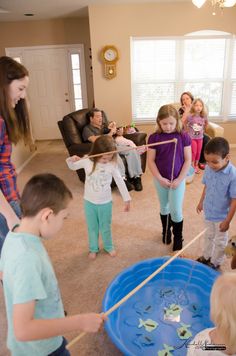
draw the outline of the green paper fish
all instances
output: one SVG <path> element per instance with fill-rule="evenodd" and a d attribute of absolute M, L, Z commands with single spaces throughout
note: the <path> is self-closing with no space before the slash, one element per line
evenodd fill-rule
<path fill-rule="evenodd" d="M 172 316 L 173 317 L 179 316 L 182 313 L 180 312 L 184 309 L 179 305 L 175 304 L 172 304 L 168 307 L 170 308 L 164 308 L 164 313 L 167 318 Z"/>
<path fill-rule="evenodd" d="M 139 318 L 139 323 L 138 328 L 144 327 L 146 331 L 151 332 L 157 328 L 158 324 L 158 323 L 151 319 L 144 320 L 140 319 Z"/>
<path fill-rule="evenodd" d="M 191 331 L 187 329 L 192 326 L 190 325 L 189 325 L 181 323 L 181 327 L 177 329 L 177 333 L 180 339 L 187 339 L 191 337 L 192 335 Z"/>
<path fill-rule="evenodd" d="M 171 351 L 174 351 L 174 348 L 173 347 L 166 344 L 163 344 L 164 348 L 163 350 L 158 351 L 158 356 L 171 356 L 173 355 Z"/>

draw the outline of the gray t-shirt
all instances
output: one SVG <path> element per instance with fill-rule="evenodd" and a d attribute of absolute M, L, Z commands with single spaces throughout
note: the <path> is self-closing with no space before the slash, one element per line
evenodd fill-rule
<path fill-rule="evenodd" d="M 82 135 L 84 141 L 86 142 L 90 141 L 87 139 L 91 136 L 99 136 L 103 134 L 103 129 L 100 129 L 91 125 L 92 124 L 89 124 L 85 126 L 83 130 Z"/>

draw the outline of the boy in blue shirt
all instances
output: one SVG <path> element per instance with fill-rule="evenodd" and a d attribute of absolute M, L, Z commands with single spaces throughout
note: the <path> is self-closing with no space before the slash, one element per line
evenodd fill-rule
<path fill-rule="evenodd" d="M 224 255 L 224 249 L 228 241 L 228 235 L 227 231 L 236 210 L 236 168 L 230 163 L 229 148 L 229 143 L 222 137 L 215 137 L 208 142 L 205 148 L 204 153 L 207 165 L 202 181 L 205 186 L 201 197 L 197 207 L 197 212 L 200 213 L 203 209 L 205 217 L 205 224 L 207 228 L 204 244 L 203 255 L 196 260 L 208 265 L 215 269 L 218 269 L 223 261 Z"/>
<path fill-rule="evenodd" d="M 0 276 L 3 281 L 4 292 L 8 324 L 8 330 L 7 345 L 13 356 L 44 356 L 48 355 L 67 356 L 71 354 L 65 349 L 66 341 L 61 335 L 67 332 L 78 330 L 86 332 L 97 332 L 103 321 L 104 317 L 96 313 L 75 315 L 67 317 L 64 316 L 64 311 L 56 277 L 42 240 L 52 238 L 60 229 L 68 214 L 68 205 L 72 198 L 72 194 L 61 179 L 52 174 L 40 174 L 31 178 L 24 188 L 21 200 L 22 214 L 22 220 L 13 230 L 8 233 L 2 251 L 0 263 Z"/>

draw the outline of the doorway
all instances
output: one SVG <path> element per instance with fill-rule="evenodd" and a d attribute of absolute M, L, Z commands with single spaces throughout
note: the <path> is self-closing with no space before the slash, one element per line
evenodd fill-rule
<path fill-rule="evenodd" d="M 28 69 L 30 78 L 30 84 L 28 90 L 30 113 L 33 135 L 36 140 L 48 140 L 62 138 L 56 123 L 65 115 L 73 111 L 87 107 L 87 96 L 83 45 L 63 45 L 61 46 L 41 46 L 18 48 L 6 48 L 6 54 L 21 62 Z"/>

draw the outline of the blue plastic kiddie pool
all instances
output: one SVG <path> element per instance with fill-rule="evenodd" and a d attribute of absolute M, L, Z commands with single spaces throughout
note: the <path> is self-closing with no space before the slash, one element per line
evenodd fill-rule
<path fill-rule="evenodd" d="M 135 356 L 143 355 L 148 356 L 175 355 L 184 356 L 187 352 L 187 347 L 195 347 L 190 343 L 194 336 L 203 329 L 213 326 L 209 316 L 209 299 L 212 286 L 219 273 L 204 265 L 190 259 L 176 258 L 151 280 L 117 309 L 109 315 L 105 328 L 112 341 L 124 355 Z M 116 276 L 107 289 L 103 301 L 103 312 L 107 311 L 168 260 L 168 256 L 154 259 L 145 260 L 129 267 Z"/>

